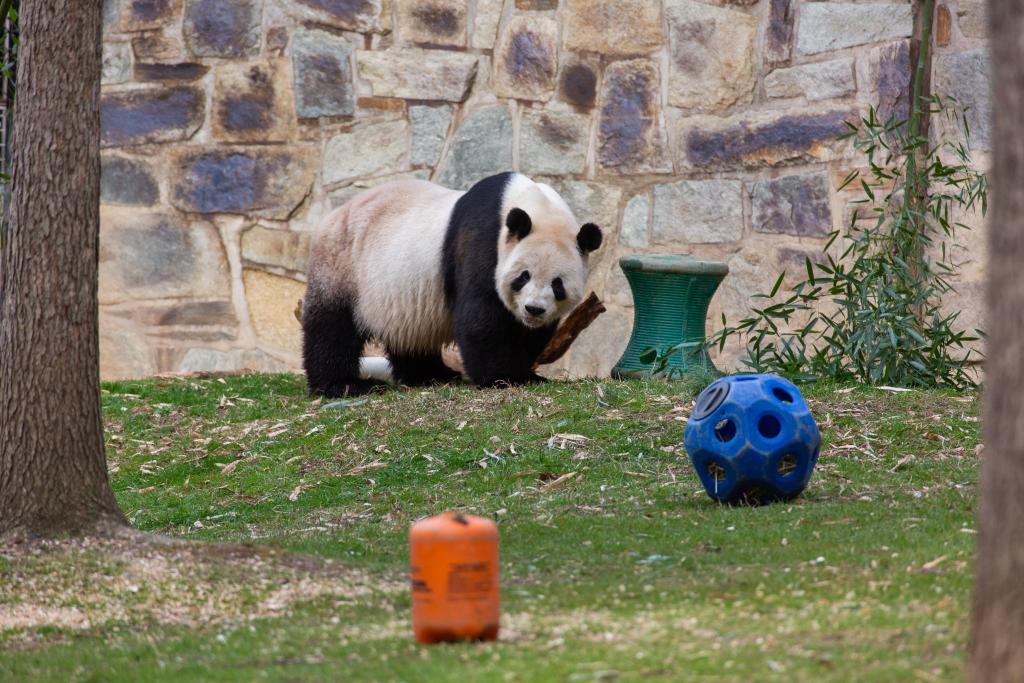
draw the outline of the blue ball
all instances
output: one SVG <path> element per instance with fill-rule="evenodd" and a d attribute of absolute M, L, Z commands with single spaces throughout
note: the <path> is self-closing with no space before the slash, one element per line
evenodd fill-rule
<path fill-rule="evenodd" d="M 713 500 L 730 503 L 762 504 L 795 498 L 805 489 L 819 456 L 821 439 L 819 430 L 810 410 L 796 386 L 791 382 L 774 374 L 728 376 L 715 381 L 699 395 L 686 427 L 684 444 L 702 484 Z"/>

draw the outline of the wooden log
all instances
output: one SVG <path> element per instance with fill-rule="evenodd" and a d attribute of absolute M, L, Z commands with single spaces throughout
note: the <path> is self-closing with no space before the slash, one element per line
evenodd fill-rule
<path fill-rule="evenodd" d="M 585 300 L 572 310 L 559 326 L 552 338 L 535 362 L 534 367 L 553 363 L 563 356 L 581 333 L 592 324 L 597 317 L 606 311 L 606 308 L 593 291 Z"/>

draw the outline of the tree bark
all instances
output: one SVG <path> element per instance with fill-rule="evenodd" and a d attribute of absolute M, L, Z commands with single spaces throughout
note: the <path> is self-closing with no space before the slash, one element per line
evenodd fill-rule
<path fill-rule="evenodd" d="M 1020 268 L 1024 260 L 1024 131 L 1020 126 L 1024 118 L 1024 0 L 992 0 L 989 6 L 993 56 L 994 133 L 992 183 L 993 204 L 989 231 L 988 334 L 984 410 L 984 440 L 975 595 L 968 675 L 970 681 L 992 683 L 1024 681 L 1024 390 L 1024 277 Z"/>
<path fill-rule="evenodd" d="M 108 482 L 100 403 L 98 350 L 99 92 L 101 56 L 101 3 L 97 0 L 31 0 L 21 3 L 15 131 L 9 227 L 0 254 L 0 535 L 46 536 L 81 533 L 124 522 Z"/>

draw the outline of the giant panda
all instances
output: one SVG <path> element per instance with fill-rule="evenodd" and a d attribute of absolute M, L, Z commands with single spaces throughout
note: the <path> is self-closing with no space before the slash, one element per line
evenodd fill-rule
<path fill-rule="evenodd" d="M 551 187 L 512 172 L 487 177 L 462 193 L 422 180 L 398 180 L 367 190 L 328 215 L 312 239 L 307 273 L 308 283 L 302 311 L 304 364 L 310 393 L 330 397 L 363 395 L 382 382 L 360 375 L 360 356 L 366 341 L 373 339 L 385 347 L 395 381 L 410 386 L 451 381 L 459 376 L 442 362 L 442 346 L 457 342 L 469 380 L 480 387 L 541 381 L 531 368 L 561 320 L 582 298 L 587 272 L 587 256 L 601 245 L 602 230 L 591 222 L 580 226 L 566 203 Z"/>

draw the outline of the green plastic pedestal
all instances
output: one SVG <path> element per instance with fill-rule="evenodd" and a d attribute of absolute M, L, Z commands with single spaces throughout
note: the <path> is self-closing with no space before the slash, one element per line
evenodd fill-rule
<path fill-rule="evenodd" d="M 612 371 L 612 375 L 619 378 L 651 376 L 652 366 L 641 362 L 640 355 L 649 348 L 663 349 L 683 342 L 692 347 L 692 351 L 684 350 L 671 356 L 667 369 L 684 373 L 697 367 L 717 372 L 705 349 L 705 322 L 711 298 L 728 272 L 728 266 L 724 263 L 700 260 L 684 254 L 628 256 L 621 258 L 619 263 L 629 283 L 633 294 L 635 315 L 631 337 L 625 352 Z"/>

